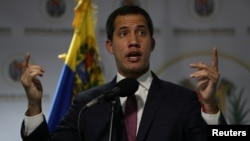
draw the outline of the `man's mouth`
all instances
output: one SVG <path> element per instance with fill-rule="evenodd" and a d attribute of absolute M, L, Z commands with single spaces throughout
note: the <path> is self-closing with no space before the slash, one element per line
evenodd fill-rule
<path fill-rule="evenodd" d="M 130 61 L 135 62 L 133 61 L 138 61 L 141 55 L 141 53 L 137 52 L 131 52 L 133 53 L 129 53 L 127 56 L 129 60 Z"/>

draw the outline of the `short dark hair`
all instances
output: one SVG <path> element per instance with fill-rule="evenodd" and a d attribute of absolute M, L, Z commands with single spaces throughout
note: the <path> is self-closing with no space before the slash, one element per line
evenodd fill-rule
<path fill-rule="evenodd" d="M 114 28 L 114 22 L 117 17 L 118 16 L 123 15 L 136 14 L 140 14 L 144 16 L 147 22 L 147 25 L 149 29 L 150 35 L 153 36 L 153 23 L 151 18 L 147 12 L 142 8 L 138 6 L 132 5 L 125 5 L 127 6 L 123 6 L 118 8 L 110 14 L 110 15 L 107 20 L 106 25 L 106 30 L 107 38 L 110 40 L 112 40 L 113 36 Z"/>

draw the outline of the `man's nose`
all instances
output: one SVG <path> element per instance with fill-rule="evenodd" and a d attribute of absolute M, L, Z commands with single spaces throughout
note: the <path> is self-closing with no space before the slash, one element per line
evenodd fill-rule
<path fill-rule="evenodd" d="M 137 35 L 136 34 L 136 33 L 132 34 L 131 33 L 129 40 L 129 47 L 139 47 L 139 39 Z"/>

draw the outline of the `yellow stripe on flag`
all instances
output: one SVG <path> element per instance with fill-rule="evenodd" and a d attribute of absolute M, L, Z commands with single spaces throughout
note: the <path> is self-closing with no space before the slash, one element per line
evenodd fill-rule
<path fill-rule="evenodd" d="M 103 84 L 104 80 L 103 79 L 103 75 L 100 63 L 99 51 L 97 46 L 95 33 L 96 19 L 93 12 L 96 12 L 96 9 L 93 4 L 91 0 L 78 0 L 77 5 L 74 10 L 75 11 L 75 15 L 73 23 L 74 31 L 73 37 L 69 47 L 67 54 L 62 54 L 58 56 L 60 58 L 64 60 L 65 64 L 63 68 L 56 92 L 56 94 L 54 97 L 54 102 L 51 110 L 51 114 L 49 118 L 49 127 L 52 132 L 59 121 L 67 110 L 74 98 L 78 93 L 88 89 L 95 86 Z"/>

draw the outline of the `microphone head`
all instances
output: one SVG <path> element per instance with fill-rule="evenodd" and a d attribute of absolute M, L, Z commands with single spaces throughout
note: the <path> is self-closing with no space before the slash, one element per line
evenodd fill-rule
<path fill-rule="evenodd" d="M 129 96 L 135 94 L 135 93 L 137 90 L 139 86 L 139 84 L 137 80 L 133 78 L 126 78 L 122 80 L 117 83 L 117 85 L 120 89 L 120 95 L 118 96 L 123 97 Z"/>

